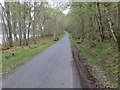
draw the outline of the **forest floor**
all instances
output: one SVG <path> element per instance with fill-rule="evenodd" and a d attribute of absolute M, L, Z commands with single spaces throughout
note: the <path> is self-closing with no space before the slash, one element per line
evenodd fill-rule
<path fill-rule="evenodd" d="M 118 56 L 117 49 L 114 44 L 108 41 L 108 43 L 100 43 L 93 48 L 89 48 L 86 42 L 82 42 L 81 44 L 78 44 L 77 41 L 71 38 L 72 46 L 71 45 L 72 49 L 73 57 L 76 63 L 77 68 L 79 72 L 81 83 L 82 81 L 81 85 L 86 88 L 86 87 L 89 88 L 114 88 L 119 87 L 118 84 L 118 63 L 117 59 L 118 61 Z"/>
<path fill-rule="evenodd" d="M 39 43 L 35 44 L 31 44 L 28 46 L 24 46 L 20 47 L 20 46 L 9 48 L 11 49 L 5 50 L 0 51 L 0 58 L 1 56 L 0 63 L 0 68 L 3 68 L 1 69 L 0 70 L 2 70 L 2 74 L 1 72 L 0 76 L 1 77 L 9 73 L 14 70 L 18 67 L 27 62 L 31 58 L 44 50 L 47 49 L 47 48 L 57 42 L 55 41 L 54 41 L 52 37 L 48 37 L 44 38 L 41 38 L 41 41 Z"/>

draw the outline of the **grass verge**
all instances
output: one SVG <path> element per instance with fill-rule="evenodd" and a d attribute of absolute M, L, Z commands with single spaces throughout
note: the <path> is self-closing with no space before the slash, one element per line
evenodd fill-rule
<path fill-rule="evenodd" d="M 119 74 L 118 70 L 119 72 L 118 67 L 118 51 L 115 43 L 113 43 L 115 42 L 111 40 L 111 41 L 102 42 L 98 43 L 95 47 L 91 48 L 90 49 L 89 44 L 87 40 L 83 40 L 85 41 L 80 44 L 77 43 L 77 41 L 71 38 L 71 43 L 76 46 L 78 47 L 78 48 L 81 52 L 85 59 L 86 59 L 85 62 L 90 64 L 95 65 L 95 68 L 93 72 L 91 72 L 91 73 L 96 80 L 102 85 L 104 86 L 105 85 L 107 86 L 109 82 L 113 87 L 119 87 L 118 84 L 118 78 Z M 107 77 L 107 81 L 106 79 L 105 77 Z M 95 71 L 96 70 L 98 71 Z M 108 82 L 105 82 L 106 81 Z"/>
<path fill-rule="evenodd" d="M 14 70 L 18 67 L 22 65 L 31 59 L 32 57 L 41 52 L 47 48 L 57 42 L 52 39 L 54 38 L 45 38 L 41 40 L 42 41 L 37 44 L 32 44 L 28 46 L 20 47 L 14 47 L 8 50 L 7 50 L 0 52 L 0 56 L 2 56 L 2 58 L 0 62 L 2 66 L 0 66 L 2 70 L 2 72 L 1 76 L 3 76 L 9 73 Z M 60 39 L 62 38 L 61 36 Z M 15 55 L 10 55 L 13 54 Z"/>

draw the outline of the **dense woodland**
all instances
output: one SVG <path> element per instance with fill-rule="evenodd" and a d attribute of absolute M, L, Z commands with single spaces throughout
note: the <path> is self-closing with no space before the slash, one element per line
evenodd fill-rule
<path fill-rule="evenodd" d="M 63 27 L 63 22 L 62 20 L 63 14 L 59 9 L 57 6 L 59 6 L 57 2 L 55 8 L 51 8 L 51 6 L 46 2 L 33 2 L 35 3 L 27 2 L 22 2 L 24 3 L 16 2 L 5 2 L 3 6 L 1 3 L 2 10 L 1 10 L 2 12 L 0 13 L 2 18 L 2 26 L 3 40 L 4 46 L 8 47 L 19 46 L 26 46 L 32 43 L 36 44 L 38 40 L 42 37 L 54 36 L 54 38 L 55 38 L 61 34 L 64 26 Z"/>
<path fill-rule="evenodd" d="M 74 2 L 73 4 L 72 2 L 71 10 L 67 15 L 66 21 L 69 28 L 68 29 L 69 32 L 72 32 L 73 37 L 81 40 L 78 42 L 83 42 L 85 38 L 89 41 L 90 47 L 94 47 L 98 42 L 105 42 L 107 40 L 111 40 L 111 37 L 115 42 L 113 43 L 117 43 L 119 49 L 120 51 L 120 31 L 119 18 L 120 16 L 119 3 L 108 3 L 102 2 L 86 3 Z"/>
<path fill-rule="evenodd" d="M 119 49 L 120 51 L 120 46 L 119 21 L 119 15 L 120 11 L 118 9 L 120 4 L 116 3 L 102 3 L 98 2 L 90 3 L 82 3 L 78 2 L 70 3 L 67 5 L 70 6 L 70 12 L 65 16 L 59 9 L 59 3 L 55 4 L 56 7 L 54 9 L 50 7 L 50 6 L 47 2 L 43 2 L 39 3 L 37 2 L 32 3 L 28 2 L 21 3 L 17 2 L 5 2 L 3 7 L 1 3 L 2 10 L 1 14 L 2 20 L 3 43 L 8 46 L 12 47 L 14 46 L 14 42 L 19 42 L 19 44 L 17 45 L 23 46 L 21 45 L 25 46 L 29 44 L 29 40 L 31 36 L 34 44 L 35 42 L 36 44 L 36 38 L 39 37 L 50 36 L 54 35 L 54 38 L 62 32 L 64 28 L 63 29 L 64 25 L 68 31 L 72 32 L 76 39 L 80 39 L 80 42 L 84 41 L 85 37 L 89 40 L 90 44 L 91 47 L 95 46 L 98 42 L 104 42 L 109 39 L 114 39 L 115 43 L 117 43 Z"/>

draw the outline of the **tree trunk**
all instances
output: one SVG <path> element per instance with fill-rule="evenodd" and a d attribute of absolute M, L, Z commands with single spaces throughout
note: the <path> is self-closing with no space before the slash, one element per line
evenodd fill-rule
<path fill-rule="evenodd" d="M 34 44 L 36 44 L 35 37 L 35 23 L 34 21 L 33 28 L 33 38 Z"/>
<path fill-rule="evenodd" d="M 27 42 L 26 44 L 28 47 L 29 43 L 29 40 L 30 36 L 29 38 L 30 32 L 30 28 L 32 21 L 31 14 L 29 15 L 29 19 L 30 19 L 28 26 L 28 33 L 26 34 L 28 34 L 27 38 Z M 31 12 L 31 8 L 29 9 L 29 13 L 32 13 Z"/>
<path fill-rule="evenodd" d="M 115 41 L 117 42 L 116 35 L 115 37 L 114 30 L 112 28 L 112 24 L 110 20 L 109 13 L 108 14 L 107 4 L 104 4 L 106 12 L 108 22 L 110 30 Z"/>
<path fill-rule="evenodd" d="M 54 40 L 56 37 L 56 29 L 55 31 L 56 27 L 56 15 L 54 13 L 54 21 L 53 19 L 54 26 L 53 24 L 54 28 Z"/>
<path fill-rule="evenodd" d="M 21 26 L 21 22 L 19 22 L 19 45 L 22 46 L 22 33 Z"/>
<path fill-rule="evenodd" d="M 29 38 L 30 32 L 31 21 L 30 23 L 29 21 L 28 30 L 28 34 L 27 41 L 26 45 L 28 46 L 29 44 L 29 40 L 30 36 Z"/>
<path fill-rule="evenodd" d="M 21 22 L 21 18 L 22 20 L 21 15 L 21 9 L 19 5 L 19 16 L 20 14 L 19 21 L 19 45 L 22 46 L 22 35 Z M 18 4 L 20 4 L 19 2 Z"/>
<path fill-rule="evenodd" d="M 101 36 L 102 42 L 103 42 L 105 38 L 104 34 L 104 30 L 103 26 L 101 13 L 100 6 L 99 2 L 97 2 L 97 6 L 99 14 L 99 18 L 98 16 L 99 20 L 99 23 Z"/>
<path fill-rule="evenodd" d="M 117 40 L 119 52 L 120 52 L 120 2 L 118 2 L 118 35 Z"/>
<path fill-rule="evenodd" d="M 16 22 L 13 23 L 13 27 L 14 33 L 13 31 L 14 35 L 14 40 L 17 41 L 18 41 L 16 30 Z"/>
<path fill-rule="evenodd" d="M 26 19 L 26 13 L 27 15 L 26 10 L 26 3 L 24 1 L 24 10 L 23 23 L 23 36 L 24 34 L 23 39 L 23 46 L 26 46 L 27 41 L 26 40 L 26 21 L 25 23 Z"/>
<path fill-rule="evenodd" d="M 10 19 L 11 21 L 10 13 L 10 9 L 9 2 L 5 2 L 5 6 L 7 18 L 8 28 L 9 40 L 9 46 L 12 47 L 13 47 L 12 34 L 11 22 Z"/>

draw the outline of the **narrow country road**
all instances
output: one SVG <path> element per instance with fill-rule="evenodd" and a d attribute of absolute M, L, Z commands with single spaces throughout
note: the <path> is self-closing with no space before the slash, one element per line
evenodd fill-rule
<path fill-rule="evenodd" d="M 4 77 L 3 78 L 2 82 L 3 84 L 3 88 L 80 88 L 79 77 L 78 79 L 77 71 L 74 64 L 72 57 L 71 47 L 70 44 L 69 35 L 66 31 L 65 35 L 62 40 L 59 41 L 50 47 L 46 50 L 34 57 L 28 62 L 19 68 L 18 68 L 13 72 Z"/>

